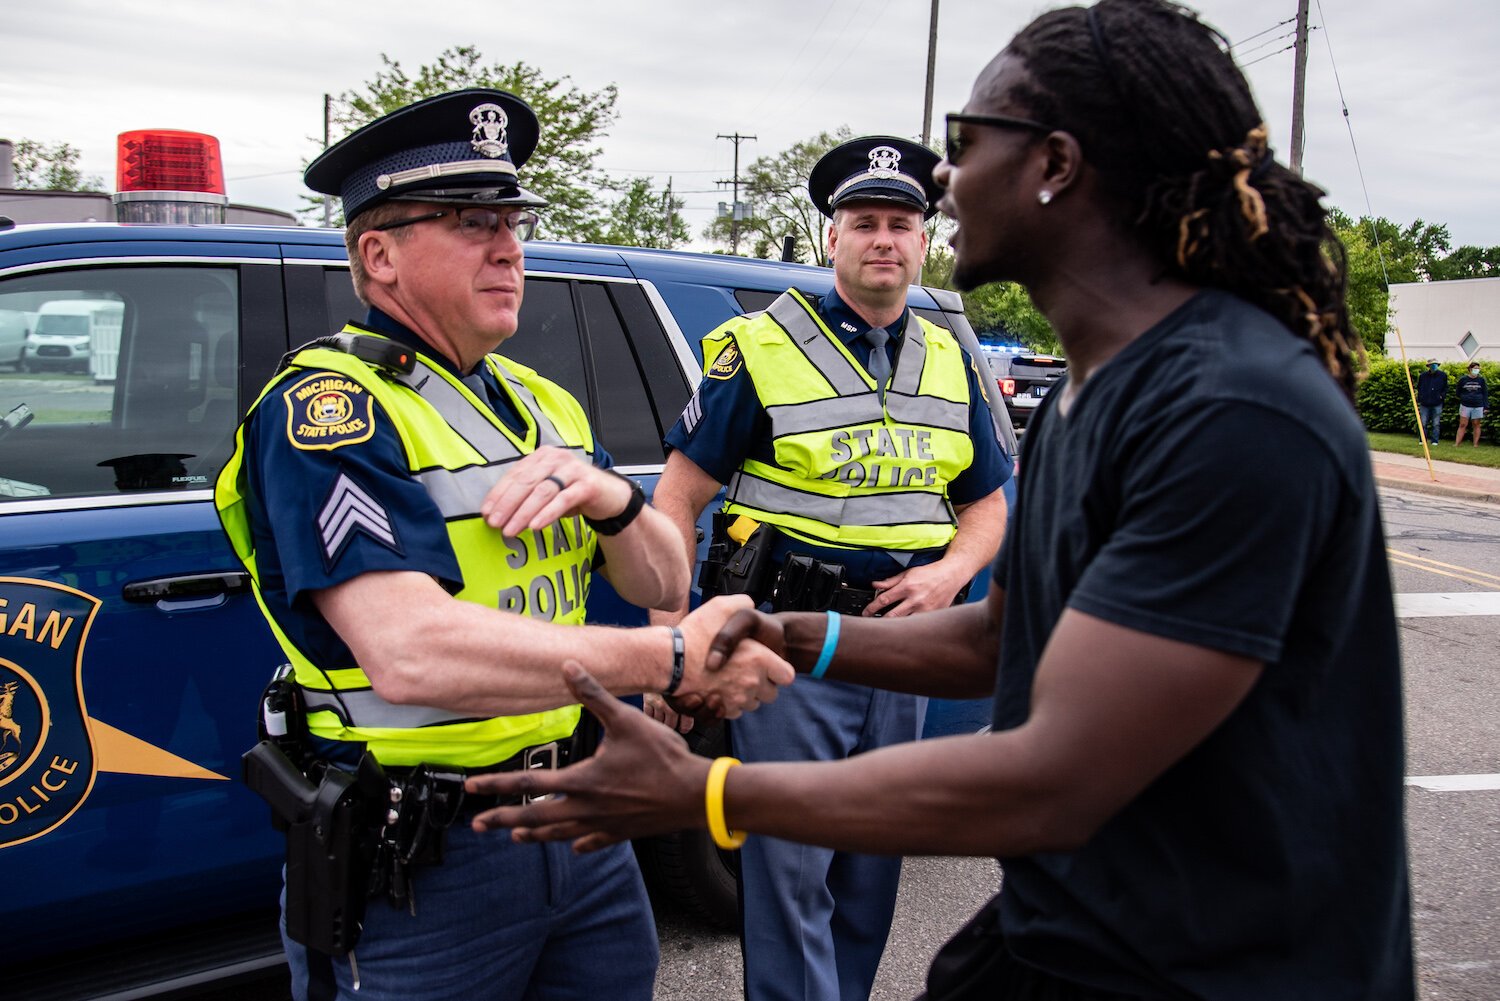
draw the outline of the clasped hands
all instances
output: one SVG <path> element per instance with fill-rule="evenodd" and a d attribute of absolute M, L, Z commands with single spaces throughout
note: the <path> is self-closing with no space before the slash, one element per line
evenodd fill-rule
<path fill-rule="evenodd" d="M 505 798 L 562 794 L 543 801 L 496 808 L 476 815 L 472 827 L 479 832 L 510 827 L 515 842 L 571 840 L 575 851 L 586 852 L 638 837 L 704 826 L 704 788 L 710 762 L 692 753 L 679 735 L 610 695 L 577 661 L 569 660 L 562 669 L 571 694 L 601 721 L 606 737 L 595 755 L 565 769 L 493 773 L 468 778 L 465 789 L 474 794 L 493 794 Z M 754 707 L 725 696 L 725 678 L 738 678 L 741 667 L 766 668 L 771 679 L 791 680 L 791 669 L 781 657 L 786 645 L 780 621 L 754 610 L 748 598 L 733 595 L 708 602 L 682 622 L 690 665 L 678 701 L 685 707 L 696 696 L 711 710 L 721 704 L 730 716 Z M 755 705 L 775 695 L 774 683 L 768 692 L 756 685 Z M 748 676 L 727 686 L 729 692 L 744 692 Z M 696 642 L 703 662 L 692 671 Z M 689 678 L 698 686 L 688 691 Z"/>

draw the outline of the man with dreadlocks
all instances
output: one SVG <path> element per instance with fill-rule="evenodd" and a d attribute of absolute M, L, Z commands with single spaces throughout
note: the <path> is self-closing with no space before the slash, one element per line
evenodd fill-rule
<path fill-rule="evenodd" d="M 739 765 L 693 759 L 668 732 L 608 698 L 579 665 L 564 665 L 574 692 L 605 721 L 610 737 L 598 758 L 562 772 L 474 779 L 484 792 L 564 792 L 567 798 L 480 815 L 477 827 L 513 827 L 516 840 L 571 838 L 582 851 L 653 831 L 705 825 L 726 846 L 748 831 L 863 852 L 998 855 L 1005 873 L 1001 893 L 940 953 L 928 975 L 929 999 L 1414 999 L 1403 804 L 1403 727 L 1397 637 L 1379 513 L 1362 430 L 1349 399 L 1363 356 L 1344 309 L 1344 269 L 1315 188 L 1272 159 L 1260 113 L 1220 34 L 1165 0 L 1103 0 L 1093 7 L 1051 11 L 1027 26 L 981 74 L 963 113 L 950 116 L 941 208 L 957 218 L 955 280 L 963 288 L 998 279 L 1022 282 L 1058 333 L 1069 358 L 1068 382 L 1035 415 L 1024 444 L 1018 498 L 987 602 L 893 620 L 745 611 L 725 624 L 709 663 L 752 636 L 815 675 L 937 696 L 994 695 L 994 732 L 887 748 L 841 762 Z"/>

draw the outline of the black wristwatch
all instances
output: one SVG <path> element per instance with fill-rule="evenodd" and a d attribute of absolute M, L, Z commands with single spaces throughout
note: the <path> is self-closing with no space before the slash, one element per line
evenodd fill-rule
<path fill-rule="evenodd" d="M 644 491 L 638 482 L 611 469 L 606 471 L 626 482 L 630 487 L 631 495 L 626 507 L 616 516 L 605 519 L 593 519 L 585 516 L 585 520 L 597 534 L 611 536 L 619 534 L 635 519 L 645 505 Z"/>

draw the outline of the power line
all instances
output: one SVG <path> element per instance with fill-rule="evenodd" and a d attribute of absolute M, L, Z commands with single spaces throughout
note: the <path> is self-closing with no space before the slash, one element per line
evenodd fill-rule
<path fill-rule="evenodd" d="M 1235 49 L 1247 42 L 1275 30 L 1280 27 L 1293 22 L 1296 18 L 1292 17 L 1281 21 L 1262 31 L 1235 42 L 1231 43 L 1231 50 Z"/>
<path fill-rule="evenodd" d="M 1283 40 L 1290 38 L 1295 38 L 1296 32 L 1294 29 L 1260 43 L 1242 51 L 1236 49 L 1233 53 L 1234 58 L 1238 60 L 1244 57 Z"/>
<path fill-rule="evenodd" d="M 1367 216 L 1381 268 L 1383 282 L 1388 293 L 1390 284 L 1382 247 L 1369 194 L 1355 140 L 1348 106 L 1346 102 L 1331 45 L 1331 38 L 1325 29 L 1325 43 L 1327 47 L 1343 115 L 1349 136 L 1359 178 L 1367 207 Z M 1326 17 L 1321 7 L 1321 0 L 1318 0 L 1318 10 L 1320 19 L 1326 23 Z"/>
<path fill-rule="evenodd" d="M 1250 61 L 1241 63 L 1241 69 L 1247 68 L 1257 63 L 1264 61 L 1282 53 L 1292 50 L 1296 47 L 1296 43 L 1294 42 L 1279 49 Z"/>
<path fill-rule="evenodd" d="M 793 57 L 785 65 L 781 74 L 771 86 L 761 92 L 761 98 L 746 118 L 753 120 L 773 93 L 780 87 L 794 66 L 801 66 L 801 57 L 813 39 L 821 29 L 831 12 L 838 5 L 838 0 L 830 0 L 814 28 L 804 36 L 803 42 Z"/>
<path fill-rule="evenodd" d="M 774 111 L 779 112 L 792 100 L 804 99 L 809 90 L 808 86 L 813 78 L 827 63 L 838 46 L 830 45 L 824 47 L 818 57 L 787 94 L 779 98 L 772 107 Z M 834 34 L 834 39 L 840 39 L 846 36 L 851 26 L 869 0 L 858 0 L 857 4 L 843 24 Z M 755 110 L 760 111 L 766 102 L 762 101 Z M 813 88 L 811 92 L 816 92 L 817 88 Z"/>

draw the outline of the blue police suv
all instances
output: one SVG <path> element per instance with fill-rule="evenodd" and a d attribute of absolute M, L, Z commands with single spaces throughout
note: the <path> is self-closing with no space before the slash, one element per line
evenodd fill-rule
<path fill-rule="evenodd" d="M 340 232 L 289 227 L 107 225 L 11 226 L 0 223 L 0 312 L 87 317 L 87 369 L 0 371 L 0 858 L 1 996 L 39 999 L 140 997 L 186 990 L 279 964 L 275 919 L 282 847 L 263 802 L 239 782 L 239 757 L 256 739 L 255 710 L 263 686 L 282 658 L 217 522 L 210 492 L 244 411 L 285 352 L 364 314 L 353 294 Z M 521 328 L 505 351 L 559 381 L 583 403 L 624 473 L 652 487 L 663 463 L 662 441 L 698 382 L 698 336 L 737 313 L 760 309 L 791 284 L 817 295 L 831 288 L 831 272 L 812 267 L 718 256 L 533 242 Z M 732 914 L 733 876 L 704 842 L 686 838 L 642 852 L 711 916 Z M 913 287 L 909 301 L 924 315 L 974 343 L 956 294 Z M 591 598 L 591 619 L 627 623 L 645 620 L 598 582 Z M 947 730 L 978 726 L 983 713 L 957 703 L 932 714 Z"/>

